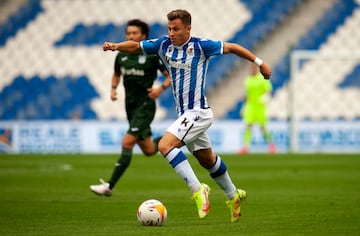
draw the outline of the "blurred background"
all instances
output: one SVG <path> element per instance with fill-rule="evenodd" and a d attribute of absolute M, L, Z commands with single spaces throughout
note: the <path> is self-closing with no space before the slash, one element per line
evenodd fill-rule
<path fill-rule="evenodd" d="M 151 38 L 167 34 L 167 12 L 177 8 L 188 9 L 192 15 L 192 36 L 235 42 L 243 45 L 268 62 L 273 68 L 271 81 L 274 88 L 268 110 L 271 129 L 281 151 L 298 151 L 315 144 L 309 151 L 341 151 L 360 152 L 360 25 L 360 0 L 284 0 L 280 1 L 258 0 L 102 0 L 0 0 L 0 116 L 2 136 L 7 136 L 10 128 L 10 142 L 16 145 L 15 152 L 40 150 L 21 148 L 21 136 L 29 143 L 29 135 L 36 138 L 34 131 L 14 125 L 42 121 L 52 122 L 79 121 L 100 123 L 113 122 L 126 123 L 122 86 L 119 86 L 120 99 L 116 102 L 110 101 L 110 84 L 116 52 L 102 52 L 103 41 L 124 41 L 126 21 L 135 17 L 144 20 L 151 25 Z M 231 152 L 241 146 L 242 119 L 240 111 L 244 103 L 243 79 L 248 75 L 248 62 L 231 55 L 213 58 L 210 63 L 207 84 L 208 98 L 219 124 L 232 127 L 239 129 L 235 138 L 237 143 L 224 150 Z M 157 122 L 172 120 L 176 117 L 174 98 L 168 89 L 158 100 Z M 212 133 L 215 145 L 224 139 L 222 135 Z M 295 57 L 294 53 L 299 50 L 313 50 L 300 57 Z M 261 136 L 254 144 L 262 145 Z M 323 126 L 323 130 L 316 130 Z"/>

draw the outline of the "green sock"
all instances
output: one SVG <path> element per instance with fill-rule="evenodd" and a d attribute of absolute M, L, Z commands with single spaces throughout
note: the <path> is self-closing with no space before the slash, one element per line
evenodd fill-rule
<path fill-rule="evenodd" d="M 244 134 L 244 146 L 248 147 L 250 146 L 251 138 L 252 135 L 251 128 L 246 128 Z"/>
<path fill-rule="evenodd" d="M 111 178 L 108 182 L 110 186 L 110 189 L 112 189 L 123 174 L 127 168 L 130 164 L 132 156 L 132 149 L 125 149 L 125 147 L 122 151 L 122 152 L 119 159 L 115 165 Z"/>
<path fill-rule="evenodd" d="M 270 134 L 271 133 L 266 130 L 264 130 L 263 134 L 265 139 L 268 144 L 272 143 L 272 138 Z"/>

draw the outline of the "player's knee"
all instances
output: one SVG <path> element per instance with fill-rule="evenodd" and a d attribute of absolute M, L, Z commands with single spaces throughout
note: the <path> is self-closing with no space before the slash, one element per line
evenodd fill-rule
<path fill-rule="evenodd" d="M 180 146 L 176 143 L 173 143 L 168 140 L 167 140 L 164 138 L 163 138 L 159 141 L 158 145 L 158 149 L 160 153 L 164 156 L 175 147 L 179 147 Z"/>
<path fill-rule="evenodd" d="M 185 145 L 184 143 L 175 136 L 172 134 L 167 132 L 160 140 L 158 144 L 158 149 L 160 153 L 164 156 L 174 148 L 180 148 Z"/>
<path fill-rule="evenodd" d="M 143 154 L 148 157 L 153 155 L 157 153 L 158 150 L 157 145 L 158 145 L 157 142 L 159 141 L 154 142 L 151 138 L 150 136 L 149 136 L 144 139 L 139 139 L 137 143 L 139 146 Z"/>
<path fill-rule="evenodd" d="M 148 157 L 156 154 L 156 152 L 157 152 L 155 148 L 151 149 L 153 150 L 143 150 L 143 154 Z"/>
<path fill-rule="evenodd" d="M 131 140 L 126 140 L 125 138 L 122 142 L 122 148 L 129 149 L 133 149 L 134 145 L 135 147 L 135 142 Z"/>

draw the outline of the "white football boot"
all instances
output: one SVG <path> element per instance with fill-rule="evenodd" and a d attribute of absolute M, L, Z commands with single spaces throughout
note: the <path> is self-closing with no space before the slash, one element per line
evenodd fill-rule
<path fill-rule="evenodd" d="M 100 179 L 101 184 L 95 185 L 90 185 L 90 190 L 96 194 L 99 195 L 107 196 L 111 196 L 112 195 L 112 191 L 109 187 L 110 185 L 102 179 Z"/>

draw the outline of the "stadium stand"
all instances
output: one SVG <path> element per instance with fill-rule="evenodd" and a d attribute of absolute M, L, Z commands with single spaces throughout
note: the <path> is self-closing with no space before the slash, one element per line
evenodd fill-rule
<path fill-rule="evenodd" d="M 30 22 L 36 18 L 36 17 L 43 9 L 41 8 L 40 1 L 36 0 L 31 0 L 27 2 L 27 3 L 20 7 L 16 13 L 9 16 L 5 23 L 1 24 L 0 27 L 0 47 L 4 46 L 6 41 L 10 39 L 12 37 L 20 30 L 25 28 L 29 22 Z"/>
<path fill-rule="evenodd" d="M 327 44 L 327 40 L 332 37 L 337 38 L 341 43 L 341 48 L 328 47 L 327 50 L 347 50 L 351 51 L 358 46 L 350 43 L 358 41 L 354 38 L 358 38 L 357 34 L 352 34 L 351 32 L 355 29 L 352 27 L 347 27 L 348 34 L 340 35 L 337 30 L 344 26 L 345 21 L 360 23 L 358 22 L 360 21 L 353 16 L 355 11 L 359 11 L 358 5 L 355 1 L 349 0 L 344 1 L 339 1 L 331 7 L 315 25 L 309 29 L 307 33 L 298 40 L 297 44 L 292 47 L 286 55 L 282 58 L 280 62 L 273 67 L 272 78 L 274 102 L 272 103 L 277 103 L 276 98 L 277 92 L 286 86 L 290 77 L 290 51 L 299 49 L 314 50 L 319 50 Z M 239 112 L 242 108 L 245 100 L 241 99 L 236 104 L 227 114 L 225 118 L 232 119 L 241 119 Z M 338 118 L 334 115 L 342 116 L 344 115 L 343 111 L 339 112 L 334 112 L 332 108 L 330 108 L 323 112 L 318 112 L 316 106 L 314 106 L 314 114 L 318 113 L 317 117 L 333 117 Z M 319 74 L 318 67 L 313 66 L 313 70 L 303 74 L 303 78 L 312 78 L 315 74 L 318 78 Z M 319 85 L 324 94 L 331 94 L 331 96 L 335 100 L 340 98 L 334 92 L 324 90 L 329 87 Z M 310 107 L 304 104 L 305 109 L 300 109 L 300 113 L 303 118 L 306 118 L 311 111 L 307 109 Z M 279 109 L 276 105 L 272 105 L 273 108 L 269 115 L 274 119 L 279 118 L 279 114 L 274 111 Z M 347 74 L 346 81 L 356 81 L 356 72 Z M 353 39 L 348 43 L 344 43 L 351 34 Z M 351 110 L 359 113 L 359 109 L 345 108 L 349 111 Z M 314 91 L 307 92 L 304 89 L 303 94 L 317 93 Z M 345 81 L 340 83 L 343 88 L 348 84 Z M 307 99 L 302 99 L 301 102 L 309 103 Z M 330 76 L 323 75 L 322 78 L 327 78 Z M 288 118 L 283 116 L 280 118 Z"/>
<path fill-rule="evenodd" d="M 112 103 L 108 97 L 108 90 L 114 56 L 105 57 L 99 48 L 104 41 L 119 41 L 124 39 L 124 28 L 127 20 L 136 12 L 145 16 L 151 27 L 151 38 L 166 34 L 167 28 L 164 14 L 154 7 L 154 1 L 141 2 L 137 1 L 127 5 L 127 11 L 120 15 L 110 0 L 105 2 L 94 0 L 88 1 L 85 7 L 79 0 L 71 1 L 29 0 L 14 13 L 10 14 L 6 21 L 0 25 L 0 54 L 2 59 L 0 77 L 0 120 L 68 119 L 79 117 L 86 119 L 123 119 L 126 113 L 118 107 L 124 106 L 122 101 L 116 104 Z M 228 0 L 223 3 L 224 8 L 232 9 L 230 16 L 215 20 L 219 24 L 200 29 L 210 36 L 219 35 L 219 29 L 223 29 L 223 25 L 229 25 L 229 32 L 224 32 L 220 39 L 239 43 L 251 49 L 266 39 L 267 35 L 283 22 L 286 15 L 301 4 L 300 0 L 273 1 L 269 0 L 253 1 L 249 0 Z M 359 12 L 358 3 L 352 0 L 346 0 L 337 2 L 298 42 L 292 49 L 320 49 L 327 42 L 328 38 L 337 35 L 338 29 L 353 16 L 355 11 Z M 233 56 L 215 57 L 209 64 L 208 89 L 213 92 L 238 62 Z M 283 90 L 289 79 L 288 54 L 273 68 L 274 99 L 273 106 L 277 103 L 276 96 L 279 90 Z M 174 101 L 170 89 L 161 96 L 159 102 L 160 108 L 156 118 L 160 119 L 175 117 Z M 349 71 L 339 75 L 338 90 L 343 90 L 351 86 L 359 90 L 359 70 L 354 64 L 353 72 Z M 192 11 L 197 25 L 196 19 L 209 19 L 208 11 L 217 7 L 216 1 L 210 1 L 203 11 Z M 239 119 L 239 110 L 243 104 L 241 100 L 227 114 L 225 118 L 232 119 Z M 191 9 L 197 9 L 199 3 L 187 1 L 178 7 L 187 6 Z M 163 9 L 173 9 L 173 4 L 166 2 Z M 22 52 L 16 52 L 19 44 L 23 45 Z M 272 118 L 284 118 L 283 116 L 273 113 Z M 147 14 L 150 8 L 157 17 Z M 323 116 L 330 111 L 325 109 Z M 360 22 L 358 17 L 352 21 Z M 242 11 L 235 15 L 234 11 Z"/>

